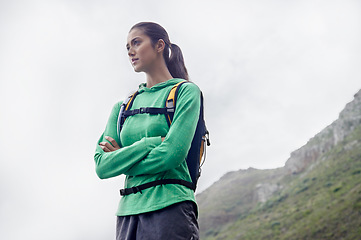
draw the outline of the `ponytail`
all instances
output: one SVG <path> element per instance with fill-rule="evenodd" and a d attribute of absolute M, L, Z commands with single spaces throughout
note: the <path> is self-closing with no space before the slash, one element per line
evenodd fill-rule
<path fill-rule="evenodd" d="M 167 65 L 168 69 L 173 77 L 176 78 L 181 78 L 187 80 L 189 80 L 189 78 L 187 70 L 185 66 L 184 61 L 183 55 L 181 49 L 175 44 L 171 44 L 170 51 L 171 49 L 171 53 L 169 57 L 167 62 L 167 55 L 165 58 Z"/>
<path fill-rule="evenodd" d="M 140 22 L 132 27 L 130 31 L 136 28 L 143 30 L 144 34 L 148 36 L 152 40 L 153 48 L 160 38 L 165 42 L 166 45 L 163 52 L 163 56 L 169 71 L 173 78 L 180 78 L 184 79 L 188 81 L 189 79 L 188 73 L 184 63 L 183 55 L 181 49 L 177 45 L 170 42 L 169 37 L 166 31 L 163 27 L 156 23 L 150 22 Z"/>

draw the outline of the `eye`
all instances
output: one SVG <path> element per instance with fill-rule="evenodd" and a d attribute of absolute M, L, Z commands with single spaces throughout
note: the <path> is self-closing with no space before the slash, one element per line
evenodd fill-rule
<path fill-rule="evenodd" d="M 140 41 L 136 40 L 135 41 L 134 39 L 133 44 L 136 46 L 140 44 Z"/>

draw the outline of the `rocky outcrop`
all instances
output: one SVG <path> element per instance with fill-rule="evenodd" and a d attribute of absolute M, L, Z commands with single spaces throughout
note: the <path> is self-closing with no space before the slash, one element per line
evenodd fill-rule
<path fill-rule="evenodd" d="M 311 185 L 321 181 L 322 177 L 311 177 L 308 175 L 330 160 L 333 150 L 351 151 L 360 146 L 361 137 L 353 139 L 347 138 L 352 136 L 361 130 L 353 131 L 361 125 L 361 90 L 354 96 L 354 100 L 346 105 L 345 109 L 341 112 L 338 119 L 324 129 L 318 134 L 307 142 L 304 146 L 293 152 L 283 168 L 271 169 L 265 169 L 261 170 L 252 168 L 227 173 L 218 181 L 201 193 L 197 195 L 197 201 L 199 205 L 200 215 L 199 219 L 201 235 L 202 239 L 233 239 L 240 239 L 243 233 L 247 232 L 248 228 L 241 230 L 237 229 L 233 229 L 238 235 L 228 235 L 232 225 L 236 222 L 245 221 L 249 218 L 251 219 L 256 210 L 260 209 L 261 213 L 255 221 L 250 220 L 254 226 L 263 219 L 268 220 L 270 212 L 266 212 L 261 209 L 269 209 L 281 203 L 285 205 L 285 201 L 293 201 L 292 198 L 297 200 L 286 212 L 295 210 L 296 212 L 303 211 L 298 208 L 303 204 L 297 202 L 303 200 L 296 194 L 301 194 L 309 189 Z M 281 223 L 277 221 L 272 222 L 271 228 L 276 230 Z M 329 187 L 334 183 L 327 181 L 323 184 L 318 185 Z M 360 168 L 356 168 L 350 175 L 360 174 Z M 266 238 L 247 238 L 250 239 L 272 239 L 268 237 Z M 307 201 L 304 205 L 309 204 L 308 200 L 311 194 L 307 196 Z M 333 192 L 338 191 L 339 187 L 332 189 Z M 326 171 L 320 170 L 321 175 Z M 277 217 L 281 211 L 277 211 Z M 227 235 L 229 238 L 222 238 Z M 292 174 L 300 174 L 295 176 Z M 337 149 L 335 147 L 337 143 Z"/>
<path fill-rule="evenodd" d="M 256 201 L 259 202 L 264 203 L 276 192 L 282 188 L 283 187 L 279 184 L 275 183 L 260 183 L 256 185 L 256 192 L 255 190 L 256 197 Z"/>
<path fill-rule="evenodd" d="M 347 104 L 344 110 L 340 113 L 339 118 L 327 127 L 314 137 L 305 145 L 299 149 L 291 153 L 290 157 L 287 161 L 285 165 L 287 172 L 295 174 L 303 171 L 309 166 L 319 160 L 321 155 L 326 152 L 333 148 L 339 142 L 344 140 L 347 135 L 354 130 L 357 126 L 361 124 L 361 90 L 355 94 L 353 101 Z"/>

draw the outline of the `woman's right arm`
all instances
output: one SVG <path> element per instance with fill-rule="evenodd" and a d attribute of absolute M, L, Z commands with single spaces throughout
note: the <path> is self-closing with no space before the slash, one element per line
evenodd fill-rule
<path fill-rule="evenodd" d="M 120 108 L 120 102 L 113 107 L 112 112 L 109 118 L 106 128 L 104 132 L 100 138 L 97 144 L 95 153 L 94 157 L 96 168 L 96 172 L 98 176 L 102 179 L 114 177 L 123 174 L 129 170 L 133 165 L 143 159 L 152 149 L 161 144 L 162 140 L 160 136 L 158 137 L 145 137 L 129 146 L 123 147 L 121 145 L 118 139 L 117 132 L 117 124 L 118 116 Z M 103 142 L 110 142 L 104 136 L 108 136 L 114 139 L 117 139 L 117 143 L 121 148 L 116 150 L 108 152 L 103 150 L 101 145 L 98 145 Z"/>

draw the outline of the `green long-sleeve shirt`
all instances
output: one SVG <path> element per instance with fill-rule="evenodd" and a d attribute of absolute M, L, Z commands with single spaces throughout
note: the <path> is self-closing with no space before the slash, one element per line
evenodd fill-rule
<path fill-rule="evenodd" d="M 117 135 L 117 121 L 121 102 L 114 105 L 105 130 L 98 142 L 94 158 L 98 176 L 103 179 L 125 174 L 125 189 L 152 181 L 162 179 L 180 179 L 191 181 L 185 159 L 191 144 L 198 120 L 200 107 L 200 91 L 196 84 L 181 84 L 177 97 L 176 108 L 172 124 L 169 128 L 164 114 L 153 115 L 147 114 L 138 114 L 127 118 L 123 126 L 119 139 Z M 140 193 L 132 194 L 121 197 L 116 215 L 123 216 L 143 213 L 161 209 L 175 203 L 188 200 L 195 202 L 193 190 L 179 184 L 169 184 L 152 187 L 144 190 Z M 139 93 L 133 103 L 132 109 L 138 109 L 142 107 L 164 107 L 167 96 L 172 87 L 183 79 L 172 79 L 149 88 L 142 84 L 139 88 Z M 112 152 L 103 152 L 98 143 L 106 141 L 105 136 L 109 136 L 115 139 L 121 148 Z M 166 137 L 162 143 L 161 137 Z"/>

